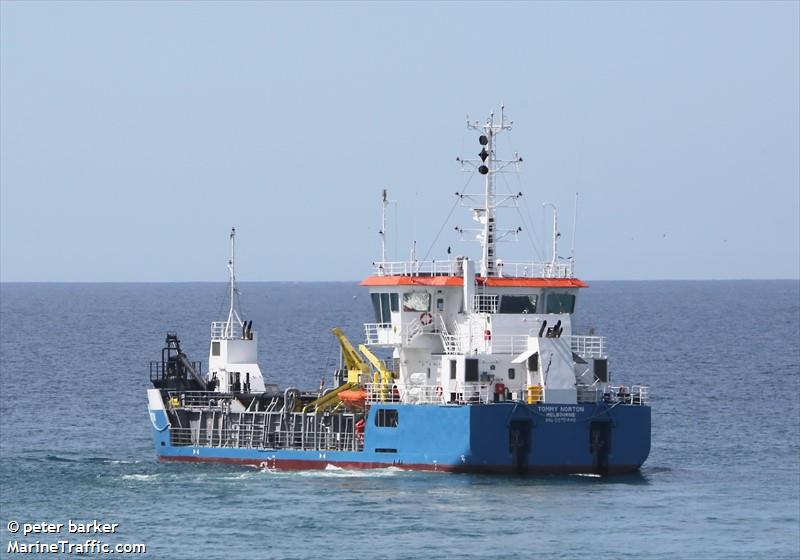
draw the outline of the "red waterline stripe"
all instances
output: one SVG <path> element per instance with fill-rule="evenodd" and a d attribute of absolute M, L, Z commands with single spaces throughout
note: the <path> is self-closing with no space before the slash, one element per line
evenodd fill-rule
<path fill-rule="evenodd" d="M 292 471 L 303 470 L 323 470 L 329 465 L 347 469 L 379 469 L 391 467 L 412 471 L 456 473 L 497 474 L 517 474 L 516 469 L 510 465 L 459 465 L 392 463 L 319 460 L 277 459 L 266 459 L 262 460 L 215 457 L 183 456 L 159 456 L 161 461 L 202 462 L 214 462 Z M 591 466 L 529 466 L 525 474 L 592 474 Z M 614 465 L 607 468 L 608 474 L 625 474 L 637 471 L 641 465 Z"/>

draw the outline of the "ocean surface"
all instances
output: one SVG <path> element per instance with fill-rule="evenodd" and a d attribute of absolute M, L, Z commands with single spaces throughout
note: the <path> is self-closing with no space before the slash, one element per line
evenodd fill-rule
<path fill-rule="evenodd" d="M 0 558 L 55 557 L 8 553 L 8 541 L 54 543 L 60 539 L 83 542 L 88 535 L 10 533 L 8 521 L 57 523 L 98 521 L 119 524 L 116 534 L 90 536 L 109 543 L 146 543 L 147 555 L 118 555 L 114 558 L 207 559 L 583 558 L 604 559 L 800 559 L 800 281 L 666 281 L 662 282 L 594 282 L 579 299 L 575 322 L 607 335 L 614 381 L 649 385 L 653 419 L 651 455 L 639 474 L 619 477 L 549 476 L 531 478 L 405 472 L 391 469 L 372 471 L 267 472 L 245 467 L 198 464 L 161 464 L 155 460 L 146 405 L 149 360 L 159 360 L 166 331 L 176 330 L 190 359 L 207 362 L 209 322 L 223 319 L 227 308 L 224 284 L 2 284 L 0 292 Z M 243 315 L 259 333 L 261 364 L 269 382 L 312 388 L 329 379 L 339 354 L 329 327 L 340 326 L 354 340 L 361 339 L 361 323 L 373 320 L 365 290 L 349 283 L 244 283 L 240 286 Z"/>

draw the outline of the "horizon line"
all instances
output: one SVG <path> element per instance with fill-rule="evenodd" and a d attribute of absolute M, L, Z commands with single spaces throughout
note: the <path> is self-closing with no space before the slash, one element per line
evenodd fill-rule
<path fill-rule="evenodd" d="M 228 280 L 0 280 L 0 285 L 5 284 L 227 284 Z M 590 282 L 710 282 L 771 281 L 800 281 L 800 276 L 796 277 L 746 278 L 678 278 L 626 279 L 601 278 L 585 281 Z M 338 283 L 359 284 L 364 280 L 237 280 L 238 284 L 249 283 Z"/>

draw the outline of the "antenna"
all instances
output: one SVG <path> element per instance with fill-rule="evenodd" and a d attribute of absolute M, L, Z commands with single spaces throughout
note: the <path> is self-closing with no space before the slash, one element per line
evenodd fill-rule
<path fill-rule="evenodd" d="M 230 304 L 229 313 L 226 326 L 226 337 L 233 338 L 233 323 L 235 319 L 239 326 L 244 325 L 236 309 L 235 302 L 235 298 L 238 293 L 235 282 L 235 239 L 236 231 L 234 226 L 230 234 L 230 255 L 228 263 L 229 275 L 229 290 Z"/>
<path fill-rule="evenodd" d="M 557 207 L 552 203 L 544 203 L 542 207 L 551 207 L 553 215 L 552 238 L 552 264 L 555 265 L 557 261 L 557 240 L 560 235 L 557 229 Z"/>
<path fill-rule="evenodd" d="M 572 266 L 574 266 L 575 258 L 575 243 L 576 227 L 578 207 L 578 201 L 579 193 L 575 192 L 575 197 L 573 217 L 573 224 L 571 240 L 571 253 L 570 258 L 572 262 Z"/>
<path fill-rule="evenodd" d="M 382 263 L 386 262 L 386 209 L 388 205 L 388 193 L 387 189 L 383 189 L 382 192 L 381 215 L 381 228 L 379 233 L 381 237 L 381 261 Z"/>
<path fill-rule="evenodd" d="M 396 201 L 389 200 L 388 195 L 388 189 L 382 189 L 381 208 L 381 227 L 379 233 L 381 240 L 381 260 L 379 266 L 379 273 L 383 274 L 385 263 L 387 262 L 386 249 L 387 225 L 387 209 L 390 204 L 395 204 L 395 221 L 396 219 L 396 207 L 397 209 Z M 396 246 L 395 248 L 395 254 L 396 252 Z"/>

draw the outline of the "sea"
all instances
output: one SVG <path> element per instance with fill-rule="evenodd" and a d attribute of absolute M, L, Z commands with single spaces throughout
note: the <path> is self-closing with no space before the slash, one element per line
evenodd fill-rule
<path fill-rule="evenodd" d="M 150 360 L 159 360 L 166 332 L 176 331 L 189 358 L 207 363 L 210 322 L 227 316 L 226 287 L 221 283 L 106 284 L 10 283 L 0 284 L 0 558 L 67 557 L 67 553 L 19 553 L 19 544 L 84 543 L 91 538 L 110 545 L 145 544 L 147 553 L 106 555 L 90 549 L 79 558 L 220 559 L 523 559 L 527 558 L 658 559 L 800 559 L 800 281 L 600 281 L 591 283 L 577 303 L 575 322 L 607 337 L 613 381 L 648 385 L 652 410 L 652 451 L 639 473 L 623 476 L 547 476 L 525 477 L 405 472 L 397 469 L 278 472 L 231 465 L 158 463 L 155 456 L 146 404 Z M 369 297 L 356 283 L 241 283 L 240 300 L 243 316 L 259 333 L 260 361 L 268 382 L 311 389 L 330 383 L 340 354 L 330 328 L 340 326 L 353 341 L 361 341 L 362 323 L 373 321 Z M 94 521 L 118 525 L 109 533 L 70 532 L 70 523 L 92 529 Z M 63 528 L 48 533 L 46 524 L 61 524 Z"/>

